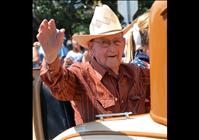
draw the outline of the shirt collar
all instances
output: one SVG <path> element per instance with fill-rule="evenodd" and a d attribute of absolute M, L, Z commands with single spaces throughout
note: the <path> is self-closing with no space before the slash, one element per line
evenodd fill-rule
<path fill-rule="evenodd" d="M 128 78 L 133 79 L 134 76 L 134 73 L 131 73 L 131 70 L 130 71 L 128 65 L 132 65 L 132 64 L 124 64 L 124 63 L 120 64 L 119 72 L 120 71 L 119 73 L 120 73 L 120 75 L 124 75 L 124 76 L 127 76 Z M 122 73 L 121 73 L 122 72 Z"/>
<path fill-rule="evenodd" d="M 91 59 L 90 63 L 95 70 L 97 70 L 97 71 L 102 77 L 100 78 L 103 78 L 106 73 L 108 73 L 115 77 L 117 76 L 112 72 L 110 71 L 112 70 L 108 70 L 110 69 L 105 68 L 97 62 L 95 58 L 93 59 Z M 128 68 L 126 68 L 128 64 L 123 64 L 123 62 L 120 66 L 119 71 L 120 71 L 119 74 L 120 76 L 125 75 L 123 76 L 127 76 L 127 77 L 132 79 L 133 77 L 133 75 L 129 73 Z"/>

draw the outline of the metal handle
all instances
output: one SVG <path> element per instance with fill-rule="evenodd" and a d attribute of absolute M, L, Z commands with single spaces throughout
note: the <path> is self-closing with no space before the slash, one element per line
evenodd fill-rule
<path fill-rule="evenodd" d="M 118 113 L 106 114 L 100 114 L 95 116 L 101 119 L 99 120 L 103 120 L 105 118 L 103 117 L 107 117 L 120 116 L 126 116 L 124 117 L 129 118 L 129 115 L 133 113 L 131 112 L 126 112 L 122 113 Z"/>

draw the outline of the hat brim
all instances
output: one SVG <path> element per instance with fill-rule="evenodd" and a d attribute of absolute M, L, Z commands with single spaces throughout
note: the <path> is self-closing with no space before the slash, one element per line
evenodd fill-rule
<path fill-rule="evenodd" d="M 85 48 L 88 48 L 88 42 L 93 39 L 102 37 L 107 36 L 113 35 L 121 33 L 123 33 L 123 35 L 130 29 L 132 25 L 130 23 L 128 26 L 123 29 L 119 31 L 110 32 L 102 34 L 92 35 L 76 35 L 72 36 L 72 40 L 73 39 L 78 42 L 78 44 Z"/>

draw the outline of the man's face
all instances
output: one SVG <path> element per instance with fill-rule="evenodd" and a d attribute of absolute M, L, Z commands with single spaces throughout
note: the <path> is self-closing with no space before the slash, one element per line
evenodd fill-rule
<path fill-rule="evenodd" d="M 123 38 L 123 34 L 121 33 L 113 35 L 112 35 L 100 38 L 93 39 L 91 42 L 92 46 L 91 51 L 92 55 L 96 58 L 97 62 L 106 67 L 108 67 L 112 69 L 119 67 L 122 61 L 122 56 L 124 48 L 125 43 L 125 39 Z"/>

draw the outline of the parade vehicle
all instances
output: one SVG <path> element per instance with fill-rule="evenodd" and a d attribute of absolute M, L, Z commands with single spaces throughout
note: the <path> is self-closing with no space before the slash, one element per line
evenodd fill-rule
<path fill-rule="evenodd" d="M 130 112 L 125 112 L 109 114 L 100 114 L 96 115 L 96 120 L 94 121 L 75 126 L 74 120 L 73 111 L 71 107 L 70 102 L 59 101 L 50 96 L 51 92 L 47 86 L 43 83 L 39 76 L 39 68 L 33 68 L 33 73 L 33 140 L 46 140 L 50 139 L 59 140 L 104 140 L 108 139 L 121 140 L 155 139 L 167 139 L 167 69 L 167 1 L 155 1 L 150 9 L 149 18 L 149 36 L 150 58 L 150 113 L 134 115 Z"/>

